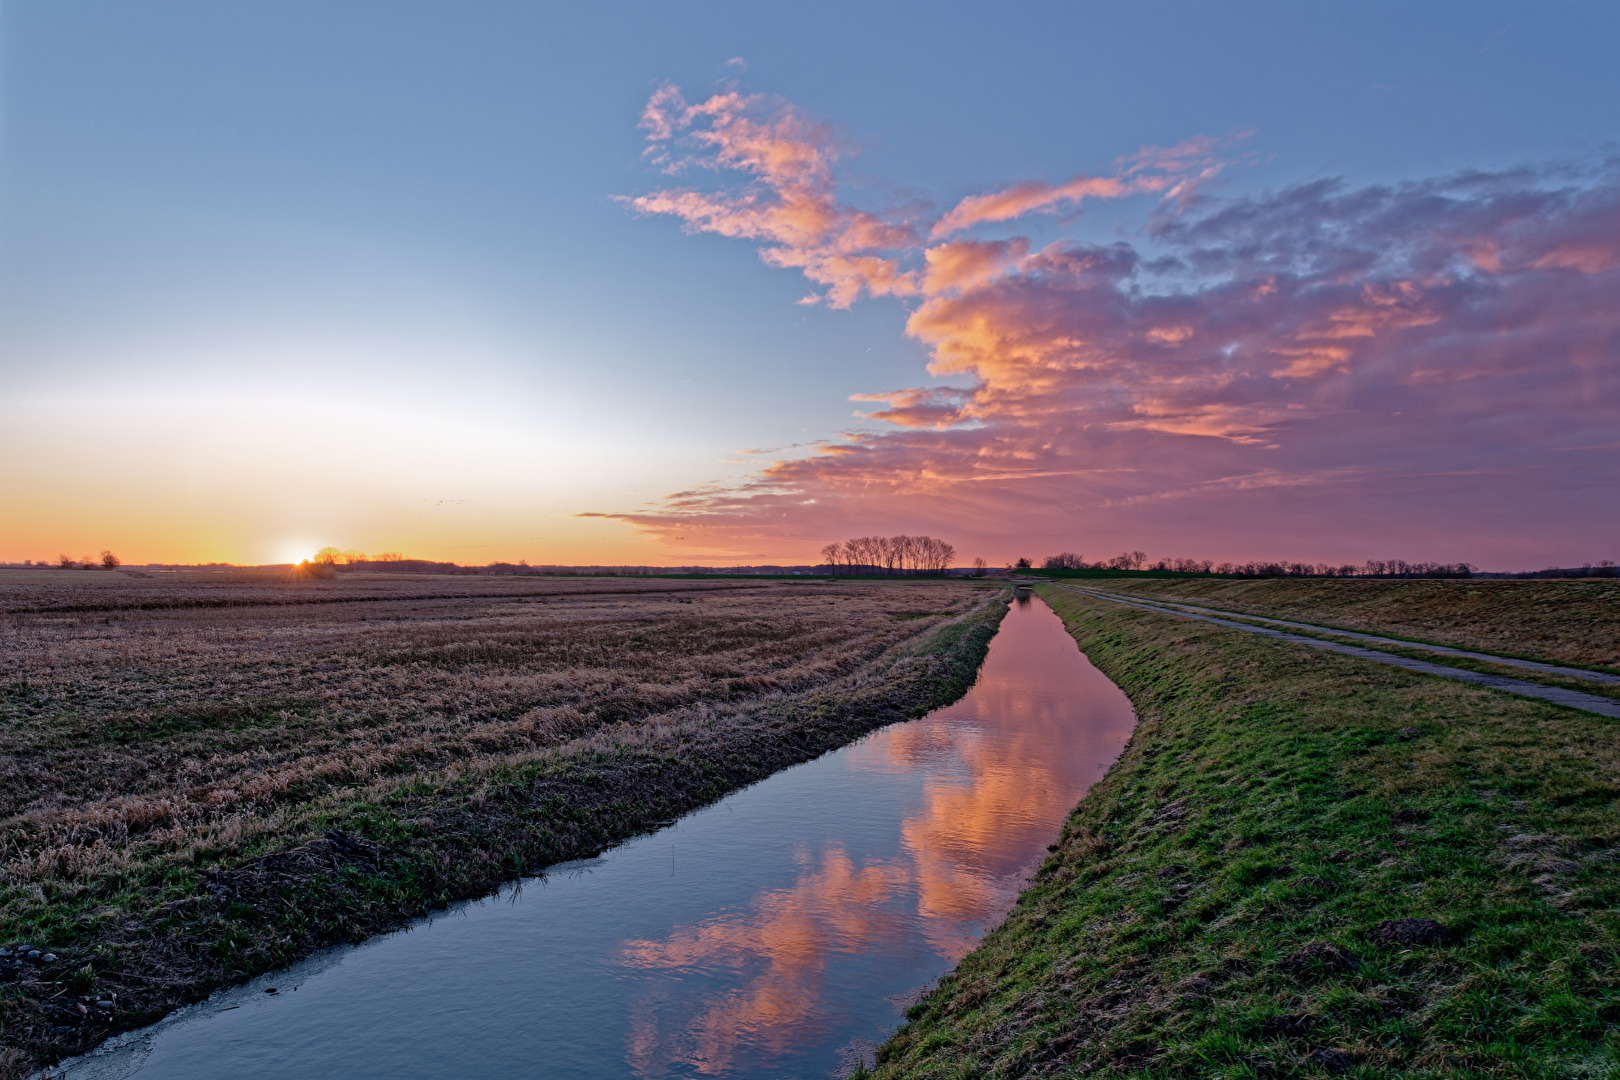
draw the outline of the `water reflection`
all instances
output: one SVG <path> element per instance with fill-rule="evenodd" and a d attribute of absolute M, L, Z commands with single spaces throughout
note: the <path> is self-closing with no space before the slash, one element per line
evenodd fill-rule
<path fill-rule="evenodd" d="M 219 1077 L 300 1080 L 313 1076 L 398 1080 L 469 1076 L 598 1078 L 645 1077 L 828 1077 L 846 1047 L 880 1041 L 900 1020 L 893 1002 L 948 970 L 1004 914 L 1070 808 L 1120 750 L 1134 721 L 1127 701 L 1081 654 L 1044 603 L 1025 600 L 1005 620 L 973 690 L 959 703 L 782 773 L 574 870 L 531 883 L 517 895 L 460 906 L 449 914 L 294 971 L 276 973 L 126 1040 L 124 1051 L 71 1065 L 67 1075 L 88 1080 L 215 1080 Z"/>
<path fill-rule="evenodd" d="M 898 943 L 906 933 L 905 916 L 896 903 L 910 882 L 906 866 L 880 861 L 861 867 L 834 841 L 817 858 L 802 846 L 796 854 L 806 870 L 790 888 L 768 890 L 754 899 L 745 913 L 682 926 L 660 941 L 626 941 L 622 956 L 627 966 L 679 975 L 734 974 L 730 983 L 694 997 L 685 978 L 661 979 L 633 1007 L 626 1057 L 638 1077 L 660 1077 L 688 1069 L 702 1075 L 726 1075 L 745 1059 L 749 1065 L 783 1056 L 797 1046 L 820 1042 L 836 1020 L 824 1007 L 828 966 L 839 956 L 870 953 Z"/>
<path fill-rule="evenodd" d="M 844 957 L 926 952 L 943 968 L 955 964 L 1009 910 L 1035 862 L 1067 812 L 1128 738 L 1133 719 L 1120 693 L 1085 660 L 1049 609 L 1024 594 L 1005 622 L 969 695 L 917 722 L 888 729 L 846 751 L 851 769 L 881 785 L 897 777 L 924 777 L 919 800 L 899 823 L 899 857 L 874 855 L 858 862 L 835 840 L 816 853 L 802 846 L 796 854 L 804 870 L 792 886 L 763 891 L 743 910 L 682 925 L 661 939 L 626 942 L 621 957 L 627 967 L 671 975 L 635 1002 L 627 1055 L 637 1077 L 656 1078 L 687 1069 L 702 1075 L 727 1075 L 739 1065 L 757 1066 L 823 1037 L 839 1020 L 826 992 L 829 967 Z M 723 970 L 736 974 L 732 984 L 695 991 L 689 976 Z"/>

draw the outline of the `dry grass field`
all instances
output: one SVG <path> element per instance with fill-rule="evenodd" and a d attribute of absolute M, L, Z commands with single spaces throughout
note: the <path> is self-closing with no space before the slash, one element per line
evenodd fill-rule
<path fill-rule="evenodd" d="M 549 862 L 588 853 L 889 721 L 916 715 L 965 691 L 1004 607 L 995 588 L 950 581 L 863 582 L 634 579 L 453 578 L 361 573 L 311 582 L 238 572 L 153 574 L 43 570 L 0 573 L 0 947 L 33 946 L 58 958 L 0 957 L 0 1077 L 85 1047 L 222 984 L 283 964 L 323 944 L 357 938 Z"/>

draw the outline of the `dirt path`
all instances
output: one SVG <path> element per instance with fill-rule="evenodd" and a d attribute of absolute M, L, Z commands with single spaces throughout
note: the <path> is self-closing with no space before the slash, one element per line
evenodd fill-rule
<path fill-rule="evenodd" d="M 1182 606 L 1122 597 L 1077 586 L 1048 583 L 1053 587 L 1114 603 L 1210 623 L 1429 674 L 1482 686 L 1620 720 L 1620 702 L 1590 694 L 1408 658 L 1357 646 L 1300 635 L 1208 614 L 1199 614 Z M 1538 670 L 1605 681 L 1614 677 L 1597 673 L 1523 661 L 1514 662 L 1500 657 L 1424 645 L 1428 649 L 1500 663 L 1516 663 L 1520 666 L 1533 666 Z M 1413 643 L 1301 624 L 1282 623 L 1322 632 L 1411 647 Z"/>
<path fill-rule="evenodd" d="M 1477 652 L 1424 642 L 1381 636 L 1321 625 L 1273 618 L 1173 601 L 1163 601 L 1141 597 L 1125 597 L 1095 589 L 1091 594 L 1122 602 L 1146 604 L 1208 615 L 1223 616 L 1365 641 L 1533 670 L 1540 673 L 1620 686 L 1620 675 L 1488 653 Z"/>

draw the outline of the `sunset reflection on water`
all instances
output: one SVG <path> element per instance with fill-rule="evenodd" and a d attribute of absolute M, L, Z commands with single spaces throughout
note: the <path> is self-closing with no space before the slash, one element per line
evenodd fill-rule
<path fill-rule="evenodd" d="M 632 1005 L 626 1059 L 639 1077 L 744 1073 L 849 1026 L 849 991 L 860 987 L 879 958 L 934 959 L 934 967 L 953 965 L 1005 916 L 1069 810 L 1117 756 L 1135 721 L 1124 695 L 1085 660 L 1052 611 L 1038 600 L 1022 600 L 1008 614 L 972 690 L 960 701 L 917 721 L 890 727 L 847 750 L 851 772 L 871 778 L 867 787 L 891 800 L 894 785 L 916 785 L 887 850 L 852 851 L 836 838 L 794 849 L 799 874 L 789 885 L 762 889 L 745 905 L 677 926 L 663 938 L 623 942 L 620 963 L 642 974 L 665 973 Z"/>

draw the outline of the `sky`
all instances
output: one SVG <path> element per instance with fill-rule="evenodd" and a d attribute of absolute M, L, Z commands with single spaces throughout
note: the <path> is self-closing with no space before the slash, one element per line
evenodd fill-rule
<path fill-rule="evenodd" d="M 1620 556 L 1620 67 L 1620 8 L 1606 4 L 1033 4 L 993 15 L 981 5 L 523 4 L 110 3 L 0 1 L 0 561 L 115 551 L 130 562 L 292 562 L 326 545 L 465 562 L 736 564 L 813 561 L 825 542 L 872 533 L 930 533 L 994 564 L 1055 552 L 1348 562 L 1394 557 L 1519 570 Z"/>

